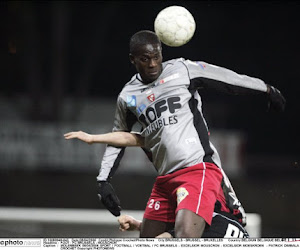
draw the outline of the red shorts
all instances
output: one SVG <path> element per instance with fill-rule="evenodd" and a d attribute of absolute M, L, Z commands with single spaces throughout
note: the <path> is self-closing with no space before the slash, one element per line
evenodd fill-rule
<path fill-rule="evenodd" d="M 215 164 L 209 163 L 201 163 L 191 167 L 185 168 L 164 176 L 159 176 L 154 184 L 151 195 L 148 201 L 146 209 L 144 214 L 144 218 L 166 222 L 175 222 L 175 218 L 178 211 L 182 209 L 187 209 L 199 215 L 210 225 L 211 223 L 215 205 L 218 194 L 219 193 L 222 179 L 222 174 L 220 169 Z"/>

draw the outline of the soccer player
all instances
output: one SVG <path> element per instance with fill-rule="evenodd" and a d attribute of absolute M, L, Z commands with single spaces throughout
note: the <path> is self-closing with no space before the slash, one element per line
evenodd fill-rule
<path fill-rule="evenodd" d="M 228 209 L 240 220 L 244 221 L 244 212 L 240 203 L 237 199 L 223 172 L 218 154 L 215 148 L 209 140 L 209 130 L 203 115 L 201 99 L 199 92 L 202 88 L 210 88 L 232 94 L 260 94 L 268 98 L 270 107 L 277 111 L 284 111 L 285 100 L 279 90 L 272 86 L 266 84 L 260 79 L 238 74 L 230 70 L 203 62 L 196 62 L 180 58 L 163 62 L 161 42 L 153 31 L 139 31 L 130 38 L 130 61 L 136 67 L 137 72 L 123 88 L 118 97 L 113 132 L 121 131 L 130 132 L 137 121 L 143 129 L 140 134 L 144 139 L 144 149 L 153 163 L 159 175 L 155 182 L 145 211 L 140 233 L 140 237 L 154 237 L 172 228 L 175 222 L 175 237 L 201 237 L 206 226 L 211 224 L 216 204 L 220 211 Z M 105 151 L 97 180 L 99 184 L 99 195 L 103 203 L 112 214 L 119 217 L 121 208 L 119 201 L 109 181 L 115 172 L 124 153 L 125 148 L 108 145 Z M 216 198 L 220 195 L 223 200 L 221 202 Z"/>

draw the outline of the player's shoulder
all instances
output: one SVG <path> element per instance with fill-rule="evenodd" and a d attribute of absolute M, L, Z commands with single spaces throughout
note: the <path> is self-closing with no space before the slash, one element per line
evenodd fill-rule
<path fill-rule="evenodd" d="M 131 79 L 125 84 L 119 94 L 119 98 L 120 97 L 134 94 L 140 87 L 141 83 L 142 82 L 138 80 L 137 74 L 134 74 Z"/>
<path fill-rule="evenodd" d="M 163 63 L 164 67 L 171 66 L 181 66 L 188 67 L 192 66 L 201 67 L 205 67 L 204 65 L 208 64 L 207 62 L 201 61 L 198 60 L 198 61 L 188 59 L 181 57 L 179 58 L 173 59 L 166 61 Z"/>
<path fill-rule="evenodd" d="M 140 80 L 139 82 L 137 75 L 139 74 L 135 73 L 137 74 L 134 74 L 130 80 L 125 84 L 123 88 L 125 88 L 131 86 L 139 85 L 140 84 Z"/>
<path fill-rule="evenodd" d="M 183 68 L 186 68 L 185 63 L 186 59 L 181 57 L 182 58 L 177 58 L 169 60 L 163 62 L 162 67 L 163 65 L 163 70 L 165 73 L 168 72 L 179 71 Z"/>
<path fill-rule="evenodd" d="M 168 65 L 172 66 L 171 65 L 181 64 L 187 59 L 185 59 L 181 57 L 179 58 L 171 59 L 163 62 L 163 66 L 166 67 Z"/>

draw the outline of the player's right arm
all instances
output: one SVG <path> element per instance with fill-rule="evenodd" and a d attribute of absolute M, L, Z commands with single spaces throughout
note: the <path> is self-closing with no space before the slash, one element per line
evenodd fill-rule
<path fill-rule="evenodd" d="M 138 134 L 134 133 L 125 132 L 119 131 L 121 132 L 114 132 L 103 134 L 89 134 L 85 132 L 81 131 L 76 131 L 74 132 L 69 132 L 65 134 L 64 135 L 65 139 L 67 139 L 67 140 L 76 138 L 81 140 L 89 144 L 98 143 L 107 144 L 118 147 L 123 147 L 132 146 L 143 147 L 144 145 L 144 141 L 143 137 Z"/>

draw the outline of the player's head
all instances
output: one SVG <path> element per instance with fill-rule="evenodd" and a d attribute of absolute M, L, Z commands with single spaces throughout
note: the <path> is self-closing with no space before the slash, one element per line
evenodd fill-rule
<path fill-rule="evenodd" d="M 130 55 L 129 55 L 131 63 L 134 64 L 144 83 L 148 83 L 152 82 L 158 78 L 161 73 L 162 69 L 162 49 L 161 42 L 155 33 L 147 30 L 143 30 L 136 33 L 131 37 L 130 42 Z"/>

